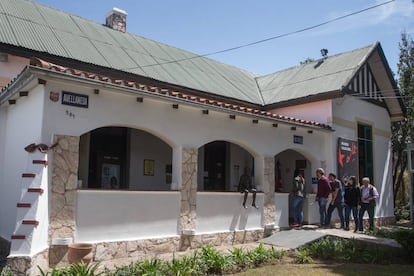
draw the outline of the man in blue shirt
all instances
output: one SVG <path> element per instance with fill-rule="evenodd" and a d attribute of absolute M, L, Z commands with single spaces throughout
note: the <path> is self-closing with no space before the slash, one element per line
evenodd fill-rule
<path fill-rule="evenodd" d="M 332 213 L 335 209 L 337 209 L 341 224 L 341 228 L 345 229 L 343 211 L 343 202 L 342 187 L 342 183 L 337 178 L 335 174 L 334 173 L 330 173 L 329 175 L 329 179 L 331 187 L 332 193 L 332 198 L 328 208 L 327 215 L 327 219 L 326 223 L 329 227 L 331 220 Z"/>

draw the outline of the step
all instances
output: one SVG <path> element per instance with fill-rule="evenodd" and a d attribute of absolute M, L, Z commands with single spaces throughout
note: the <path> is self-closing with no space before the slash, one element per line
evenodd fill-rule
<path fill-rule="evenodd" d="M 17 235 L 13 235 L 12 234 L 11 239 L 16 239 L 21 240 L 26 239 L 26 236 L 24 235 L 19 235 L 15 234 Z"/>
<path fill-rule="evenodd" d="M 35 225 L 35 226 L 39 225 L 39 221 L 35 220 L 24 220 L 23 219 L 22 224 L 27 225 Z"/>
<path fill-rule="evenodd" d="M 36 176 L 36 174 L 32 173 L 23 173 L 22 176 L 22 178 L 35 178 Z"/>
<path fill-rule="evenodd" d="M 48 164 L 48 161 L 46 160 L 33 160 L 32 163 L 35 164 L 41 164 L 45 166 L 49 165 Z"/>
<path fill-rule="evenodd" d="M 17 203 L 17 207 L 20 208 L 31 208 L 32 204 L 30 203 Z"/>
<path fill-rule="evenodd" d="M 26 191 L 30 192 L 43 194 L 44 190 L 41 188 L 28 188 L 28 190 Z"/>

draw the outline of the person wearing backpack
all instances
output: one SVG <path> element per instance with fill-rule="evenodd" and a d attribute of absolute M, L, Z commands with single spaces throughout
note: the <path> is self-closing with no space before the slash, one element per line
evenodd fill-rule
<path fill-rule="evenodd" d="M 367 211 L 369 218 L 369 231 L 373 231 L 374 227 L 374 215 L 376 203 L 376 201 L 379 197 L 379 195 L 376 188 L 370 183 L 370 181 L 369 177 L 364 177 L 362 180 L 361 195 L 359 214 L 359 231 L 363 233 L 363 218 L 365 211 Z"/>
<path fill-rule="evenodd" d="M 341 181 L 337 179 L 336 175 L 334 173 L 330 173 L 328 177 L 330 182 L 332 198 L 327 211 L 327 217 L 326 222 L 327 226 L 330 226 L 331 218 L 332 214 L 335 209 L 337 209 L 341 224 L 341 228 L 345 229 L 343 211 L 343 190 Z"/>

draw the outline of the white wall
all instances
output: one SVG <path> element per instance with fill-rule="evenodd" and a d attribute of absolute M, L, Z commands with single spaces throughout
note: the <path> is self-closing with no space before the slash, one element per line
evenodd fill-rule
<path fill-rule="evenodd" d="M 29 64 L 29 60 L 27 59 L 15 56 L 9 54 L 8 57 L 8 61 L 6 62 L 0 62 L 0 87 L 1 89 L 2 85 L 6 85 L 21 72 L 25 66 Z"/>
<path fill-rule="evenodd" d="M 287 193 L 276 193 L 274 199 L 274 203 L 276 207 L 275 221 L 275 225 L 281 227 L 279 228 L 284 228 L 289 227 L 289 194 Z"/>
<path fill-rule="evenodd" d="M 223 232 L 238 230 L 249 230 L 258 229 L 262 227 L 263 194 L 257 194 L 256 203 L 259 209 L 251 207 L 252 196 L 250 192 L 246 205 L 250 207 L 246 209 L 242 206 L 243 198 L 243 194 L 237 193 L 202 192 L 197 194 L 197 217 L 196 234 L 206 233 Z"/>
<path fill-rule="evenodd" d="M 252 124 L 251 118 L 244 118 L 238 115 L 236 120 L 229 119 L 227 114 L 210 111 L 209 115 L 203 115 L 200 108 L 187 107 L 182 105 L 177 109 L 172 109 L 171 103 L 161 102 L 144 97 L 144 103 L 136 103 L 136 97 L 102 89 L 99 95 L 93 94 L 91 87 L 72 86 L 55 83 L 48 81 L 48 91 L 59 91 L 64 90 L 89 95 L 90 104 L 88 109 L 65 106 L 59 103 L 49 102 L 47 106 L 45 126 L 45 136 L 56 134 L 73 135 L 78 136 L 98 127 L 114 125 L 131 127 L 147 131 L 157 136 L 174 148 L 176 145 L 197 148 L 211 141 L 224 140 L 240 145 L 254 155 L 261 154 L 268 156 L 272 156 L 288 147 L 292 147 L 294 134 L 304 136 L 305 143 L 297 147 L 308 150 L 311 155 L 317 156 L 322 155 L 329 151 L 320 141 L 326 140 L 329 136 L 329 132 L 314 131 L 313 134 L 308 134 L 306 129 L 299 128 L 293 133 L 288 126 L 279 123 L 279 127 L 272 127 L 272 122 L 259 121 L 259 124 Z M 75 117 L 70 117 L 66 113 L 72 113 Z"/>
<path fill-rule="evenodd" d="M 22 191 L 22 181 L 21 174 L 28 170 L 29 154 L 23 149 L 28 145 L 32 143 L 41 143 L 42 142 L 43 102 L 44 102 L 42 90 L 42 86 L 38 86 L 30 92 L 28 96 L 19 98 L 16 104 L 7 108 L 7 118 L 6 127 L 1 131 L 4 131 L 5 145 L 4 153 L 5 159 L 2 167 L 3 171 L 2 183 L 2 187 L 5 192 L 0 193 L 1 210 L 0 225 L 0 235 L 5 238 L 10 238 L 15 227 L 17 210 L 16 205 L 19 202 Z M 47 199 L 47 193 L 42 195 Z"/>
<path fill-rule="evenodd" d="M 178 225 L 177 225 L 180 212 L 180 193 L 171 191 L 167 192 L 123 191 L 103 190 L 77 190 L 76 225 L 75 242 L 89 242 L 93 243 L 150 238 L 165 237 L 177 235 Z"/>
<path fill-rule="evenodd" d="M 133 129 L 131 130 L 130 145 L 130 177 L 129 181 L 130 189 L 149 190 L 171 190 L 171 184 L 166 184 L 166 165 L 172 164 L 172 148 L 167 144 L 158 138 L 149 133 Z M 144 159 L 154 160 L 154 176 L 143 176 Z"/>
<path fill-rule="evenodd" d="M 315 121 L 320 123 L 331 124 L 332 108 L 331 100 L 322 101 L 291 106 L 287 107 L 279 108 L 272 110 L 272 112 L 282 115 L 295 117 L 301 119 Z"/>
<path fill-rule="evenodd" d="M 3 206 L 8 204 L 5 198 L 8 195 L 4 192 L 6 185 L 5 170 L 5 166 L 4 164 L 6 157 L 5 158 L 6 140 L 7 118 L 6 107 L 0 107 L 0 186 L 3 191 L 0 195 L 0 210 L 0 235 L 4 238 L 8 239 L 8 232 L 2 225 L 6 224 L 6 220 L 10 222 L 11 218 L 8 218 L 8 214 L 6 210 Z"/>
<path fill-rule="evenodd" d="M 333 143 L 337 143 L 338 137 L 349 139 L 357 141 L 358 137 L 357 129 L 358 123 L 363 123 L 372 126 L 373 134 L 373 141 L 374 177 L 371 181 L 376 187 L 380 194 L 380 198 L 376 210 L 376 216 L 390 217 L 394 215 L 393 194 L 392 173 L 391 150 L 390 140 L 391 132 L 391 123 L 387 111 L 383 108 L 351 96 L 346 96 L 342 99 L 337 99 L 333 101 L 334 119 L 334 128 L 337 130 L 333 137 Z M 359 176 L 360 180 L 364 176 Z"/>

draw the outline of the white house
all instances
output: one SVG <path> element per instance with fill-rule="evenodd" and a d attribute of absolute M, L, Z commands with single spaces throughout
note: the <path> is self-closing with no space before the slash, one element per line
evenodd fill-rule
<path fill-rule="evenodd" d="M 259 76 L 231 66 L 126 32 L 124 25 L 127 13 L 115 8 L 108 16 L 106 26 L 27 0 L 1 0 L 0 5 L 0 81 L 3 88 L 0 95 L 0 231 L 2 248 L 7 248 L 8 266 L 18 274 L 35 274 L 37 265 L 43 267 L 59 265 L 66 262 L 67 244 L 71 242 L 88 242 L 94 245 L 94 260 L 155 255 L 162 252 L 180 250 L 207 244 L 241 243 L 259 239 L 277 229 L 289 227 L 289 196 L 294 169 L 304 170 L 308 194 L 305 209 L 305 221 L 315 224 L 318 220 L 318 211 L 314 199 L 315 186 L 314 171 L 321 167 L 340 176 L 369 176 L 381 195 L 376 210 L 376 224 L 385 224 L 394 221 L 391 164 L 390 122 L 403 119 L 402 104 L 394 97 L 398 92 L 379 42 L 348 52 L 330 56 L 265 76 Z M 242 196 L 237 189 L 239 177 L 245 167 L 249 168 L 259 192 L 257 197 L 258 208 L 242 208 Z"/>

